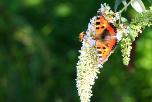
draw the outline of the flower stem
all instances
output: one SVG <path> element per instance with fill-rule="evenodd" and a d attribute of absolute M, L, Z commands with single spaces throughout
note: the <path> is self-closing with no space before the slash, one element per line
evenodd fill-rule
<path fill-rule="evenodd" d="M 132 0 L 119 12 L 121 13 L 131 4 L 134 0 Z"/>
<path fill-rule="evenodd" d="M 135 0 L 130 0 L 130 2 L 123 8 L 122 9 L 120 12 L 120 17 L 121 18 L 121 14 L 131 3 Z M 120 19 L 119 20 L 119 25 L 121 23 L 121 19 Z"/>

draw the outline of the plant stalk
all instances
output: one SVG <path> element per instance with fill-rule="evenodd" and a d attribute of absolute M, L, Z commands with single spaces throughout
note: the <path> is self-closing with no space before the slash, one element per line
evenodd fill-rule
<path fill-rule="evenodd" d="M 121 18 L 121 14 L 131 3 L 135 0 L 132 0 L 123 8 L 122 9 L 120 12 L 120 17 Z M 119 25 L 121 23 L 121 19 L 120 19 L 119 20 Z"/>
<path fill-rule="evenodd" d="M 119 12 L 121 13 L 131 4 L 134 0 L 132 0 Z"/>

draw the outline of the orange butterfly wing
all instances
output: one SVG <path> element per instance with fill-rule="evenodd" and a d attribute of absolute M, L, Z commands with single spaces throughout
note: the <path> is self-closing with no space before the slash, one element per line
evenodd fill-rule
<path fill-rule="evenodd" d="M 112 54 L 111 53 L 115 48 L 117 44 L 117 38 L 115 37 L 116 35 L 116 27 L 114 27 L 112 23 L 108 23 L 108 22 L 105 18 L 103 14 L 100 12 L 99 11 L 96 21 L 96 27 L 95 38 L 96 42 L 97 54 L 99 57 L 99 58 L 103 64 L 106 60 L 107 62 L 108 57 Z"/>

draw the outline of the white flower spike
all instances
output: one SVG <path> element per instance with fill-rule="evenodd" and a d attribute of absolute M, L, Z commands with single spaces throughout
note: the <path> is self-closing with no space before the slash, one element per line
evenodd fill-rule
<path fill-rule="evenodd" d="M 82 41 L 82 46 L 80 52 L 79 60 L 76 67 L 77 67 L 77 74 L 76 85 L 78 89 L 78 94 L 80 97 L 81 102 L 89 102 L 92 95 L 92 87 L 96 81 L 94 80 L 98 78 L 97 74 L 100 73 L 99 68 L 102 68 L 103 62 L 102 64 L 100 59 L 98 55 L 100 53 L 102 53 L 99 50 L 97 55 L 96 41 L 97 38 L 95 32 L 96 34 L 97 25 L 96 25 L 97 20 L 97 16 L 96 16 L 91 19 L 90 20 L 90 24 L 89 22 L 87 31 L 81 33 L 79 37 L 79 40 Z M 118 41 L 121 40 L 123 33 L 129 33 L 124 29 L 128 28 L 123 25 L 120 27 L 117 26 L 117 24 L 116 24 L 116 20 L 120 19 L 119 12 L 115 13 L 111 10 L 110 11 L 110 7 L 105 3 L 102 5 L 101 3 L 101 8 L 97 11 L 98 13 L 101 12 L 106 15 L 104 17 L 108 22 L 108 24 L 112 23 L 114 24 L 110 25 L 111 27 L 115 26 L 117 27 L 117 29 L 114 27 L 113 29 L 117 31 L 114 32 L 118 34 L 115 36 Z M 111 38 L 106 38 L 109 39 L 113 39 Z"/>

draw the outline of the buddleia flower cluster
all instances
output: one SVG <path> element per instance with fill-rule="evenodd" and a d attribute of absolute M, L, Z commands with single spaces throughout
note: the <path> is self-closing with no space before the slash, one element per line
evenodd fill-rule
<path fill-rule="evenodd" d="M 152 21 L 152 7 L 150 7 L 150 10 L 146 10 L 146 12 L 144 12 L 137 14 L 135 18 L 133 19 L 132 20 L 130 24 L 130 26 L 133 30 L 133 33 L 134 37 L 138 37 L 138 33 L 142 33 L 142 32 L 145 28 L 146 26 L 150 27 L 152 24 L 150 21 Z"/>
<path fill-rule="evenodd" d="M 96 16 L 91 19 L 90 18 L 90 23 L 88 24 L 88 28 L 86 32 L 86 34 L 83 39 L 82 44 L 81 50 L 79 50 L 80 54 L 78 63 L 77 64 L 77 75 L 76 84 L 78 92 L 78 94 L 80 97 L 81 102 L 89 102 L 92 95 L 92 87 L 96 81 L 94 80 L 98 78 L 97 74 L 100 73 L 99 68 L 101 68 L 103 67 L 102 64 L 99 59 L 97 55 L 95 43 L 96 41 L 92 38 L 95 36 L 96 20 Z M 105 4 L 101 4 L 101 8 L 96 12 L 101 12 L 105 14 L 106 19 L 110 22 L 114 24 L 113 25 L 117 27 L 117 37 L 118 41 L 120 41 L 123 35 L 127 35 L 128 31 L 128 26 L 124 24 L 116 24 L 116 21 L 120 19 L 120 15 L 118 14 L 121 12 L 114 13 L 111 9 L 110 11 L 110 7 L 104 3 Z"/>
<path fill-rule="evenodd" d="M 102 66 L 99 61 L 96 53 L 95 40 L 92 39 L 91 35 L 95 35 L 95 17 L 93 17 L 90 21 L 90 23 L 88 25 L 88 30 L 87 28 L 86 34 L 83 39 L 81 50 L 79 50 L 80 54 L 78 63 L 77 64 L 77 80 L 76 78 L 77 85 L 76 85 L 78 89 L 78 94 L 80 97 L 81 102 L 86 102 L 90 101 L 90 99 L 92 95 L 92 90 L 91 92 L 92 86 L 93 84 L 94 86 L 95 81 L 98 77 L 97 78 L 97 73 L 101 73 L 99 72 L 99 68 L 102 68 Z"/>
<path fill-rule="evenodd" d="M 132 48 L 131 45 L 134 40 L 135 42 L 135 38 L 139 36 L 138 35 L 142 33 L 146 26 L 150 27 L 152 24 L 150 21 L 152 20 L 152 7 L 150 7 L 150 10 L 146 10 L 145 12 L 140 12 L 142 13 L 137 14 L 135 18 L 131 20 L 130 25 L 129 24 L 130 28 L 127 30 L 131 32 L 127 33 L 130 35 L 126 35 L 122 38 L 121 43 L 121 48 L 122 48 L 121 50 L 123 58 L 123 61 L 124 65 L 128 65 L 130 60 L 130 53 Z"/>

